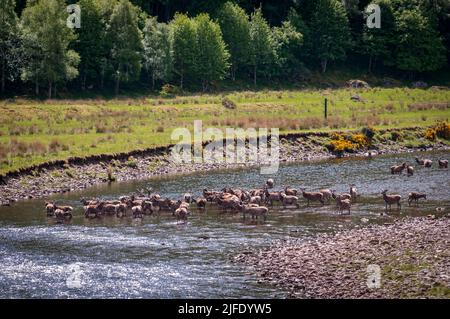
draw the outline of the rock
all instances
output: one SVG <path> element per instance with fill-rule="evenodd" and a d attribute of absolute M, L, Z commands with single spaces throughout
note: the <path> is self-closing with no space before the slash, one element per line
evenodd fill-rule
<path fill-rule="evenodd" d="M 348 87 L 353 88 L 370 88 L 370 86 L 367 82 L 360 80 L 349 80 L 347 83 Z"/>
<path fill-rule="evenodd" d="M 397 87 L 401 86 L 401 82 L 397 80 L 388 77 L 384 77 L 382 81 L 382 86 L 386 88 L 390 88 Z"/>
<path fill-rule="evenodd" d="M 352 95 L 351 98 L 352 102 L 353 101 L 361 102 L 361 97 L 358 95 Z"/>
<path fill-rule="evenodd" d="M 429 85 L 425 82 L 421 81 L 417 81 L 415 82 L 414 82 L 411 84 L 412 88 L 427 88 L 428 86 Z"/>
<path fill-rule="evenodd" d="M 333 234 L 320 234 L 309 240 L 302 239 L 284 242 L 267 249 L 261 250 L 252 255 L 241 254 L 242 259 L 238 261 L 252 266 L 253 273 L 259 274 L 261 283 L 270 283 L 288 291 L 286 295 L 296 298 L 402 298 L 407 296 L 411 298 L 426 298 L 433 297 L 429 289 L 434 285 L 448 287 L 450 278 L 450 260 L 447 256 L 448 244 L 443 238 L 450 238 L 450 220 L 442 218 L 434 219 L 425 218 L 400 219 L 389 225 L 372 225 L 368 227 L 339 231 Z M 378 265 L 382 269 L 391 269 L 382 275 L 383 285 L 378 289 L 369 288 L 366 283 L 368 265 Z M 426 264 L 426 269 L 420 266 Z"/>
<path fill-rule="evenodd" d="M 433 86 L 428 89 L 430 90 L 448 90 L 448 87 L 444 86 Z"/>

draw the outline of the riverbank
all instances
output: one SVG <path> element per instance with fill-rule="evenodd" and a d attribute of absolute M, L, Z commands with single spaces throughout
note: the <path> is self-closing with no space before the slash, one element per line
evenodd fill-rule
<path fill-rule="evenodd" d="M 423 130 L 434 125 L 439 121 L 447 121 L 450 97 L 450 89 L 439 89 L 381 88 L 377 87 L 369 89 L 355 89 L 347 88 L 320 90 L 306 89 L 271 91 L 241 91 L 224 94 L 182 95 L 171 98 L 148 96 L 137 98 L 120 98 L 109 100 L 99 98 L 79 100 L 52 100 L 42 101 L 19 98 L 0 101 L 0 176 L 35 165 L 74 158 L 102 157 L 105 153 L 111 155 L 166 146 L 176 142 L 170 136 L 175 129 L 186 128 L 192 133 L 195 119 L 201 121 L 204 128 L 212 127 L 220 129 L 233 128 L 247 129 L 256 128 L 278 128 L 281 134 L 305 133 L 310 132 L 359 131 L 364 127 L 378 129 L 419 127 Z M 328 101 L 327 118 L 323 117 L 325 97 Z"/>
<path fill-rule="evenodd" d="M 290 291 L 289 296 L 293 298 L 438 298 L 450 298 L 450 253 L 448 248 L 450 244 L 450 219 L 448 215 L 440 218 L 433 216 L 422 218 L 407 218 L 398 220 L 389 225 L 376 225 L 328 234 L 321 234 L 309 240 L 296 240 L 280 243 L 270 248 L 259 251 L 247 251 L 233 258 L 234 262 L 242 262 L 252 268 L 261 281 L 276 285 Z M 369 274 L 367 268 L 370 264 L 381 267 L 380 288 L 369 288 L 367 282 Z"/>
<path fill-rule="evenodd" d="M 83 189 L 103 183 L 144 179 L 152 177 L 173 174 L 186 174 L 194 172 L 249 167 L 249 164 L 233 164 L 221 163 L 209 164 L 203 163 L 199 164 L 189 163 L 180 165 L 172 160 L 170 152 L 170 146 L 154 149 L 120 154 L 116 156 L 95 156 L 91 158 L 73 158 L 66 161 L 56 161 L 33 167 L 3 177 L 0 187 L 0 205 L 8 205 L 19 200 L 47 197 L 53 194 L 64 193 Z M 280 137 L 280 163 L 293 163 L 302 161 L 321 160 L 337 157 L 327 147 L 333 134 L 326 132 L 320 133 L 302 133 L 285 135 Z M 372 148 L 375 155 L 411 152 L 422 150 L 445 150 L 450 149 L 446 143 L 426 141 L 425 147 L 423 143 L 416 146 L 396 141 L 383 139 L 382 142 L 373 142 Z M 401 134 L 422 134 L 420 128 L 401 129 Z M 397 136 L 397 130 L 378 131 L 379 136 Z M 367 151 L 356 151 L 352 153 L 344 153 L 344 156 L 367 156 Z"/>

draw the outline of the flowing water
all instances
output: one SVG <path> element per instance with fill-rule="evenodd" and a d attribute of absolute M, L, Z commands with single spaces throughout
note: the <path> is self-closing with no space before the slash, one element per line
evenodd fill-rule
<path fill-rule="evenodd" d="M 230 262 L 230 257 L 249 248 L 268 246 L 271 242 L 293 238 L 304 238 L 318 233 L 350 228 L 369 223 L 388 223 L 403 216 L 435 214 L 438 206 L 450 211 L 450 171 L 437 168 L 437 159 L 449 157 L 450 152 L 431 152 L 418 154 L 432 159 L 435 165 L 430 169 L 415 165 L 415 176 L 391 175 L 388 169 L 391 165 L 404 162 L 413 163 L 415 154 L 382 156 L 371 159 L 355 158 L 312 162 L 283 166 L 275 176 L 260 176 L 257 169 L 211 172 L 161 178 L 99 186 L 82 191 L 52 197 L 57 203 L 75 206 L 74 217 L 69 223 L 59 224 L 44 215 L 44 199 L 26 201 L 0 208 L 0 298 L 270 298 L 285 297 L 286 293 L 276 287 L 260 284 L 252 272 L 241 265 Z M 112 217 L 90 220 L 84 218 L 80 197 L 111 199 L 134 192 L 138 189 L 151 187 L 165 197 L 178 198 L 187 191 L 199 196 L 202 189 L 221 189 L 226 186 L 248 188 L 260 187 L 268 177 L 274 178 L 276 189 L 286 185 L 310 189 L 329 188 L 348 193 L 348 185 L 355 183 L 361 196 L 353 206 L 351 216 L 338 215 L 334 204 L 322 206 L 315 204 L 308 207 L 302 199 L 300 209 L 276 207 L 271 209 L 267 221 L 244 220 L 240 214 L 221 214 L 210 206 L 204 214 L 194 209 L 187 224 L 177 223 L 170 213 L 162 213 L 158 216 L 145 216 L 140 222 L 128 217 L 121 219 Z M 383 188 L 400 194 L 404 197 L 401 212 L 395 209 L 384 215 L 384 204 L 379 193 Z M 409 207 L 405 199 L 410 191 L 426 192 L 429 198 L 418 207 Z"/>

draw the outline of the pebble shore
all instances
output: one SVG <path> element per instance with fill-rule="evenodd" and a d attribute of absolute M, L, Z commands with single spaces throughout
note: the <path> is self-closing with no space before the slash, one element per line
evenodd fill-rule
<path fill-rule="evenodd" d="M 414 218 L 408 217 L 387 225 L 375 225 L 329 234 L 321 234 L 308 240 L 296 240 L 278 243 L 272 247 L 258 251 L 245 251 L 233 258 L 234 262 L 243 263 L 249 267 L 261 281 L 276 285 L 287 290 L 290 298 L 313 298 L 328 299 L 343 298 L 347 299 L 362 298 L 450 298 L 450 215 Z M 375 264 L 380 270 L 380 282 L 375 286 L 370 284 L 372 273 L 367 267 Z"/>
<path fill-rule="evenodd" d="M 0 187 L 0 205 L 9 205 L 14 202 L 21 200 L 46 197 L 55 194 L 85 189 L 91 186 L 109 182 L 107 170 L 110 169 L 115 181 L 123 181 L 144 179 L 156 176 L 175 174 L 184 174 L 201 171 L 206 171 L 247 167 L 256 165 L 219 163 L 211 164 L 179 164 L 172 161 L 169 147 L 162 153 L 152 154 L 145 156 L 136 156 L 133 160 L 131 166 L 128 160 L 115 160 L 92 162 L 86 161 L 86 163 L 57 165 L 47 168 L 43 168 L 27 173 L 1 180 Z M 331 154 L 324 145 L 328 139 L 327 134 L 321 133 L 306 133 L 300 135 L 280 138 L 280 163 L 290 163 L 334 158 L 336 156 Z M 400 153 L 416 151 L 418 149 L 412 149 L 392 143 L 387 145 L 375 145 L 378 154 Z M 447 145 L 435 143 L 432 150 L 448 149 Z M 344 156 L 364 156 L 364 152 L 348 154 Z"/>

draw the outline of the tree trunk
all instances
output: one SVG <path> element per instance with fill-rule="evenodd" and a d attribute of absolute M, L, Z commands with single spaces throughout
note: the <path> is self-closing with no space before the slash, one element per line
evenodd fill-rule
<path fill-rule="evenodd" d="M 2 67 L 1 84 L 1 93 L 3 94 L 5 91 L 5 79 L 6 75 L 5 68 L 6 62 L 5 64 L 5 59 L 2 59 Z"/>
<path fill-rule="evenodd" d="M 153 92 L 155 88 L 155 77 L 153 71 L 152 73 L 152 88 Z"/>
<path fill-rule="evenodd" d="M 233 82 L 235 81 L 236 75 L 236 69 L 234 65 L 232 65 L 231 70 L 231 77 Z"/>
<path fill-rule="evenodd" d="M 84 91 L 86 90 L 86 78 L 87 78 L 86 74 L 83 74 L 82 78 L 81 79 L 81 90 Z"/>
<path fill-rule="evenodd" d="M 39 84 L 38 77 L 36 77 L 35 82 L 35 93 L 37 97 L 39 94 Z"/>
<path fill-rule="evenodd" d="M 327 69 L 327 67 L 328 59 L 322 59 L 321 62 L 322 73 L 325 73 Z"/>
<path fill-rule="evenodd" d="M 105 73 L 102 69 L 100 79 L 100 89 L 103 90 L 104 88 L 104 73 Z"/>
<path fill-rule="evenodd" d="M 257 67 L 255 64 L 254 69 L 254 85 L 256 88 L 257 82 Z"/>
<path fill-rule="evenodd" d="M 372 55 L 370 55 L 369 60 L 368 71 L 370 75 L 372 73 L 372 69 L 373 59 Z"/>
<path fill-rule="evenodd" d="M 181 74 L 180 81 L 180 88 L 182 91 L 183 87 L 183 74 Z"/>
<path fill-rule="evenodd" d="M 116 80 L 115 91 L 115 95 L 118 95 L 119 93 L 120 83 L 120 79 L 118 76 Z"/>
<path fill-rule="evenodd" d="M 48 85 L 48 99 L 51 99 L 52 97 L 52 82 L 53 81 L 49 80 Z"/>

